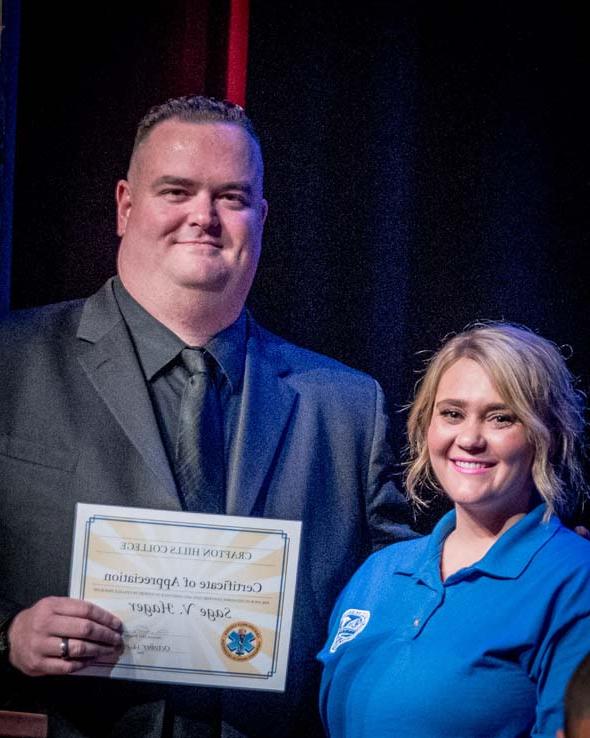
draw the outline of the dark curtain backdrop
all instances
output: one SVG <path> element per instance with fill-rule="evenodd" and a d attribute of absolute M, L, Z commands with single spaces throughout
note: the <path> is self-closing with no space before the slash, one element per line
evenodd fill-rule
<path fill-rule="evenodd" d="M 14 144 L 16 120 L 15 112 L 17 96 L 17 81 L 15 71 L 18 67 L 20 6 L 17 0 L 0 0 L 0 317 L 8 312 L 10 305 L 11 253 L 12 231 L 13 191 L 15 149 Z"/>
<path fill-rule="evenodd" d="M 416 352 L 436 348 L 441 337 L 475 319 L 505 319 L 525 323 L 557 343 L 572 345 L 571 366 L 585 390 L 590 386 L 590 329 L 587 313 L 589 211 L 588 88 L 590 53 L 582 10 L 572 3 L 492 2 L 364 2 L 348 10 L 340 3 L 251 1 L 248 110 L 260 129 L 267 162 L 266 188 L 270 206 L 265 251 L 250 303 L 261 322 L 282 335 L 373 374 L 383 385 L 392 408 L 394 447 L 403 447 L 403 413 L 396 412 L 409 398 L 422 360 Z M 12 303 L 16 307 L 89 294 L 113 271 L 115 249 L 113 187 L 124 173 L 136 121 L 148 105 L 191 90 L 219 94 L 209 60 L 220 40 L 216 16 L 223 3 L 183 2 L 154 4 L 137 3 L 63 8 L 54 3 L 23 9 Z M 78 20 L 79 33 L 64 33 L 62 14 Z M 440 510 L 420 520 L 426 529 Z"/>
<path fill-rule="evenodd" d="M 558 343 L 572 346 L 570 365 L 587 391 L 590 380 L 590 323 L 588 319 L 590 162 L 588 132 L 590 57 L 582 11 L 567 3 L 481 2 L 365 2 L 346 12 L 340 2 L 263 2 L 253 0 L 248 98 L 250 114 L 264 127 L 270 207 L 265 257 L 252 299 L 257 314 L 270 328 L 373 374 L 382 383 L 394 412 L 409 400 L 422 361 L 417 352 L 437 348 L 442 337 L 476 319 L 505 319 L 525 324 Z M 393 412 L 396 448 L 403 446 L 403 414 Z"/>

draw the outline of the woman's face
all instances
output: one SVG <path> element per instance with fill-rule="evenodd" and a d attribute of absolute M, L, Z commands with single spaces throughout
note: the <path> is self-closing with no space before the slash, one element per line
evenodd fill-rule
<path fill-rule="evenodd" d="M 534 454 L 522 424 L 499 394 L 486 371 L 472 359 L 460 358 L 442 374 L 437 390 L 432 416 L 427 435 L 428 448 L 431 465 L 441 487 L 457 507 L 461 507 L 476 515 L 511 515 L 528 511 L 533 486 L 531 471 Z"/>

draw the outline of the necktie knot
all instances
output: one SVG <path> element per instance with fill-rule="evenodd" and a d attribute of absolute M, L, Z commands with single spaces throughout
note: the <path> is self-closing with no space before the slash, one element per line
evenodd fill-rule
<path fill-rule="evenodd" d="M 189 348 L 187 347 L 181 351 L 181 361 L 183 365 L 188 372 L 190 377 L 196 374 L 208 374 L 209 370 L 208 363 L 206 359 L 206 354 L 203 348 Z"/>

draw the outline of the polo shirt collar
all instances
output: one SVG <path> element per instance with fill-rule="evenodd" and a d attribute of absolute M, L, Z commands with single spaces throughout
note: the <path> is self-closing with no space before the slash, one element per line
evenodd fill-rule
<path fill-rule="evenodd" d="M 442 585 L 440 571 L 440 564 L 442 553 L 443 544 L 448 535 L 454 530 L 456 523 L 456 514 L 453 509 L 440 519 L 429 537 L 428 542 L 422 562 L 414 572 L 414 578 L 424 583 L 434 590 L 440 590 Z"/>
<path fill-rule="evenodd" d="M 561 525 L 558 519 L 553 515 L 546 523 L 542 519 L 546 509 L 546 504 L 540 504 L 515 524 L 499 538 L 482 559 L 470 566 L 460 570 L 446 580 L 447 584 L 464 578 L 467 573 L 478 572 L 497 578 L 512 579 L 519 577 L 539 550 L 553 537 Z M 433 589 L 441 588 L 440 565 L 443 545 L 446 538 L 456 527 L 456 514 L 453 509 L 439 521 L 429 538 L 419 565 L 415 567 L 415 561 L 401 561 L 395 572 L 412 576 Z"/>
<path fill-rule="evenodd" d="M 494 577 L 506 579 L 514 579 L 519 577 L 540 549 L 555 535 L 561 524 L 554 515 L 545 523 L 542 519 L 547 506 L 543 503 L 537 506 L 502 535 L 479 562 L 472 565 L 469 569 L 476 570 Z"/>

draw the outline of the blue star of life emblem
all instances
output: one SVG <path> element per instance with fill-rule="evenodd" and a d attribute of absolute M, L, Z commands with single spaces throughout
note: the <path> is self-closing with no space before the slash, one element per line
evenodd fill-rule
<path fill-rule="evenodd" d="M 231 631 L 228 636 L 229 640 L 227 644 L 228 649 L 233 653 L 240 656 L 251 653 L 254 649 L 253 643 L 255 640 L 255 635 L 251 632 L 245 632 L 243 628 L 238 631 Z"/>
<path fill-rule="evenodd" d="M 231 623 L 225 630 L 222 636 L 221 641 L 222 648 L 226 656 L 235 660 L 249 660 L 255 657 L 262 645 L 262 637 L 260 631 L 254 624 L 244 621 Z"/>

